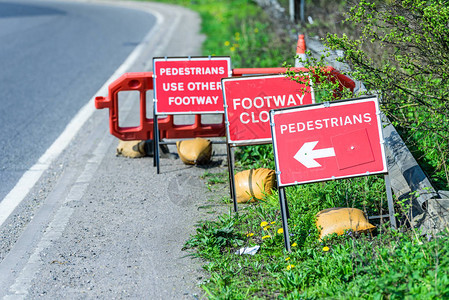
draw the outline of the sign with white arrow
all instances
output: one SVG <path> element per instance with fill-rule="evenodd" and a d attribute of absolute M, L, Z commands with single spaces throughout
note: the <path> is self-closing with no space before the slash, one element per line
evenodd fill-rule
<path fill-rule="evenodd" d="M 380 112 L 377 97 L 373 96 L 361 98 L 308 105 L 292 108 L 270 110 L 270 121 L 277 173 L 279 186 L 283 186 L 376 174 L 387 173 L 387 169 L 381 127 Z"/>

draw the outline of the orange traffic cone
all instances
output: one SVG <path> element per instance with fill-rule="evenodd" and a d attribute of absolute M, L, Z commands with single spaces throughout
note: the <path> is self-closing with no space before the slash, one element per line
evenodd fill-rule
<path fill-rule="evenodd" d="M 296 54 L 295 63 L 295 67 L 304 67 L 304 62 L 307 58 L 306 51 L 306 45 L 304 37 L 304 34 L 299 34 L 298 37 L 297 47 Z"/>

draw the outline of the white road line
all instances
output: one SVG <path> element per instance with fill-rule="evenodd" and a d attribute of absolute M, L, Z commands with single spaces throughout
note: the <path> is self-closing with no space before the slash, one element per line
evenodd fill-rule
<path fill-rule="evenodd" d="M 26 171 L 14 187 L 0 203 L 0 227 L 5 222 L 19 204 L 20 204 L 51 164 L 62 152 L 69 144 L 87 120 L 91 117 L 95 110 L 94 102 L 95 96 L 93 96 L 80 110 L 70 122 L 62 133 L 55 141 L 30 169 Z M 145 37 L 141 43 L 136 47 L 123 63 L 94 95 L 103 95 L 107 94 L 109 84 L 118 77 L 127 71 L 134 63 L 142 53 L 164 19 L 162 15 L 156 12 L 151 13 L 156 16 L 157 21 L 155 25 Z"/>

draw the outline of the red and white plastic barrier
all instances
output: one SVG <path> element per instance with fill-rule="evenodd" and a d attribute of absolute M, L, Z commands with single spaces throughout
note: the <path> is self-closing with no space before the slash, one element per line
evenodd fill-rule
<path fill-rule="evenodd" d="M 101 96 L 95 97 L 95 107 L 98 109 L 109 109 L 109 124 L 111 134 L 120 139 L 125 141 L 154 139 L 153 133 L 154 129 L 153 119 L 146 116 L 147 106 L 147 91 L 153 90 L 153 72 L 136 72 L 134 73 L 125 73 L 109 85 L 108 95 L 105 97 Z M 221 123 L 215 124 L 203 124 L 201 114 L 196 114 L 194 124 L 175 124 L 173 115 L 169 115 L 164 118 L 158 118 L 158 127 L 160 134 L 160 139 L 173 139 L 203 137 L 221 137 L 225 136 L 225 130 L 224 115 Z M 130 127 L 121 127 L 119 124 L 119 116 L 118 93 L 124 91 L 138 91 L 140 95 L 140 120 L 138 126 Z M 286 68 L 239 68 L 232 70 L 232 76 L 238 76 L 268 74 L 284 74 L 288 69 Z M 348 77 L 340 73 L 332 67 L 328 66 L 321 70 L 327 74 L 329 80 L 333 82 L 338 82 L 340 87 L 349 88 L 352 92 L 355 87 L 354 81 Z M 305 58 L 306 45 L 305 44 L 304 35 L 299 35 L 297 47 L 297 55 L 301 58 Z M 308 72 L 314 74 L 314 70 L 310 70 L 303 67 L 296 67 L 289 70 L 294 71 L 299 71 Z"/>
<path fill-rule="evenodd" d="M 146 97 L 147 91 L 153 90 L 153 72 L 137 72 L 135 73 L 126 73 L 109 85 L 108 97 L 99 96 L 95 98 L 95 107 L 98 109 L 109 109 L 109 122 L 111 134 L 122 140 L 142 140 L 153 139 L 153 119 L 146 116 L 147 99 Z M 225 136 L 225 130 L 224 117 L 222 122 L 217 124 L 203 124 L 201 120 L 201 114 L 196 114 L 194 124 L 174 124 L 174 119 L 172 114 L 158 120 L 160 135 L 160 139 L 173 139 L 203 137 L 221 137 Z M 138 91 L 140 94 L 140 121 L 138 126 L 130 127 L 123 127 L 119 126 L 119 116 L 118 93 L 124 91 Z M 240 76 L 260 74 L 281 74 L 286 72 L 288 68 L 239 68 L 232 70 L 232 76 Z M 351 90 L 355 89 L 355 84 L 353 80 L 346 76 L 340 73 L 332 67 L 328 66 L 324 70 L 328 75 L 328 79 L 334 82 L 338 81 L 341 87 L 349 88 Z M 291 71 L 304 71 L 313 73 L 313 70 L 309 70 L 305 68 L 292 68 Z"/>

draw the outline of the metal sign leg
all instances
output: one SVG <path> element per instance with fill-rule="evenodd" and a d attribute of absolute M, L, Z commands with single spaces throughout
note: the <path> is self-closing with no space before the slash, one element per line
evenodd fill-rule
<path fill-rule="evenodd" d="M 289 233 L 288 227 L 287 204 L 285 193 L 285 188 L 281 187 L 279 189 L 279 197 L 281 209 L 282 223 L 283 228 L 284 240 L 285 247 L 288 252 L 291 252 Z"/>
<path fill-rule="evenodd" d="M 156 165 L 157 170 L 157 174 L 160 174 L 160 170 L 159 151 L 159 135 L 158 122 L 157 115 L 154 115 L 154 157 Z"/>
<path fill-rule="evenodd" d="M 234 173 L 233 156 L 233 152 L 231 147 L 230 144 L 227 144 L 227 150 L 228 166 L 228 170 L 230 186 L 230 195 L 233 201 L 234 209 L 235 212 L 238 212 L 237 199 L 236 200 L 235 181 Z"/>
<path fill-rule="evenodd" d="M 153 145 L 152 143 L 153 149 L 153 167 L 156 167 L 156 133 L 158 130 L 158 124 L 156 116 L 154 113 L 154 108 L 153 110 Z"/>
<path fill-rule="evenodd" d="M 384 177 L 385 181 L 386 191 L 388 204 L 389 214 L 390 221 L 392 228 L 397 229 L 397 223 L 396 223 L 394 207 L 392 192 L 390 178 L 388 174 L 387 173 Z"/>
<path fill-rule="evenodd" d="M 290 219 L 290 213 L 288 205 L 287 198 L 285 193 L 285 189 L 283 188 L 282 190 L 284 194 L 283 196 L 285 208 L 286 210 L 286 214 L 287 220 Z"/>

